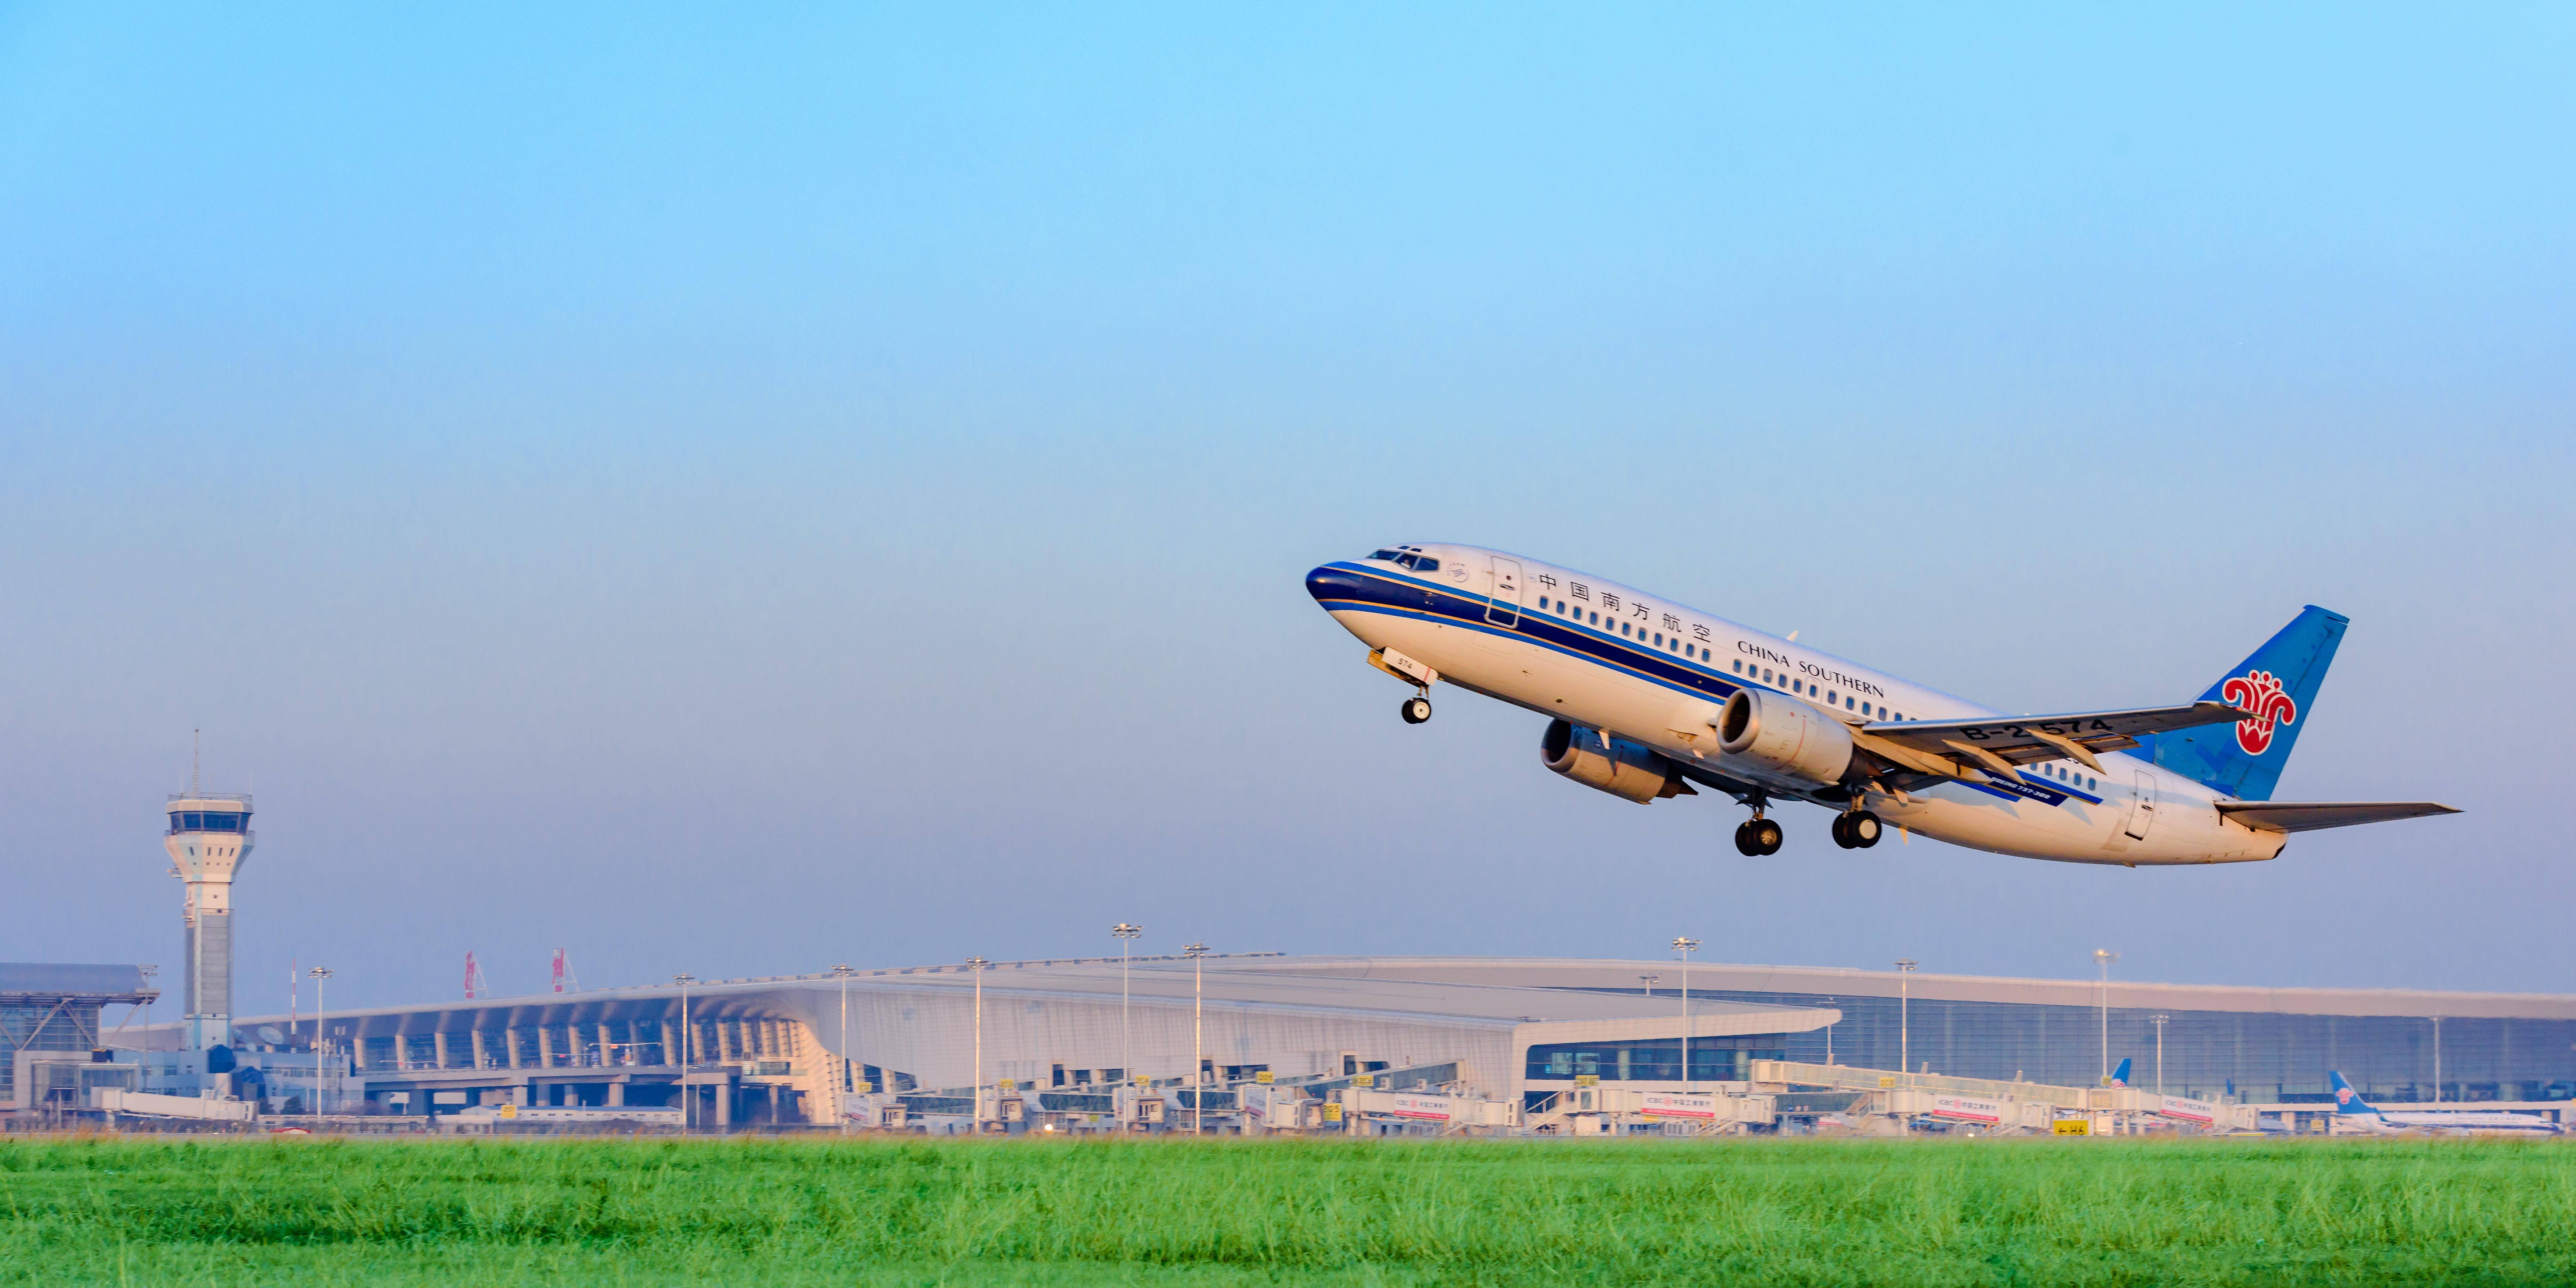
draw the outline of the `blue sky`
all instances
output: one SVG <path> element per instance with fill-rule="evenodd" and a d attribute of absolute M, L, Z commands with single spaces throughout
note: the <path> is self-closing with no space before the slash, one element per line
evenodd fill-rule
<path fill-rule="evenodd" d="M 213 782 L 258 790 L 261 841 L 239 890 L 245 1007 L 281 1005 L 287 961 L 331 961 L 350 1001 L 451 996 L 472 948 L 502 989 L 536 988 L 556 946 L 594 983 L 1108 951 L 1111 921 L 1144 922 L 1150 949 L 1650 955 L 1687 932 L 1721 959 L 2071 976 L 2106 945 L 2140 978 L 2566 990 L 2569 877 L 2554 736 L 2570 725 L 2571 439 L 2576 374 L 2576 25 L 2562 9 L 1535 8 L 1007 8 L 251 10 L 38 5 L 0 8 L 0 784 L 15 824 L 0 933 L 14 959 L 175 960 L 178 900 L 156 834 L 200 726 Z M 2274 864 L 2162 873 L 2035 864 L 1920 843 L 1846 855 L 1811 810 L 1776 859 L 1733 854 L 1734 810 L 1705 798 L 1637 808 L 1547 776 L 1531 717 L 1454 693 L 1422 729 L 1299 587 L 1304 568 L 1397 539 L 1491 543 L 1596 571 L 2013 710 L 2187 698 L 2310 601 L 2355 619 L 2281 796 L 2443 798 L 2467 816 L 2301 838 Z"/>

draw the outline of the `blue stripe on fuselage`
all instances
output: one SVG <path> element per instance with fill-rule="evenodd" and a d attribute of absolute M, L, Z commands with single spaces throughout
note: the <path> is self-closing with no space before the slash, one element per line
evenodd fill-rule
<path fill-rule="evenodd" d="M 1518 608 L 1518 629 L 1484 621 L 1487 598 L 1457 594 L 1435 584 L 1338 562 L 1318 569 L 1308 577 L 1309 590 L 1326 610 L 1346 609 L 1386 613 L 1475 630 L 1500 637 L 1528 641 L 1654 682 L 1667 689 L 1722 701 L 1740 687 L 1758 687 L 1609 634 L 1578 626 L 1537 609 Z"/>
<path fill-rule="evenodd" d="M 1485 621 L 1488 598 L 1458 594 L 1435 583 L 1338 561 L 1318 568 L 1306 578 L 1309 591 L 1324 609 L 1375 612 L 1470 629 L 1503 638 L 1523 640 L 1649 681 L 1671 690 L 1722 701 L 1739 688 L 1761 688 L 1795 698 L 1784 690 L 1729 675 L 1670 656 L 1628 639 L 1570 622 L 1544 610 L 1517 607 L 1518 629 Z M 2103 799 L 2018 770 L 2019 781 L 2008 785 L 1962 779 L 1960 784 L 2005 800 L 2029 800 L 2060 808 L 2072 798 L 2099 805 Z"/>

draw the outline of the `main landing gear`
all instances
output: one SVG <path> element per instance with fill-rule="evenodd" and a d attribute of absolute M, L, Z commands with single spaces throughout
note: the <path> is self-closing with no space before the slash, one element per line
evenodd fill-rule
<path fill-rule="evenodd" d="M 1847 849 L 1865 849 L 1876 845 L 1883 835 L 1883 824 L 1874 814 L 1864 810 L 1856 810 L 1838 815 L 1831 827 L 1832 838 L 1839 847 Z"/>
<path fill-rule="evenodd" d="M 1432 706 L 1426 695 L 1417 695 L 1403 702 L 1400 709 L 1402 719 L 1409 724 L 1422 724 L 1432 717 Z"/>
<path fill-rule="evenodd" d="M 1740 853 L 1748 857 L 1757 857 L 1777 854 L 1784 842 L 1784 831 L 1776 821 L 1756 815 L 1739 826 L 1735 833 L 1735 844 Z"/>

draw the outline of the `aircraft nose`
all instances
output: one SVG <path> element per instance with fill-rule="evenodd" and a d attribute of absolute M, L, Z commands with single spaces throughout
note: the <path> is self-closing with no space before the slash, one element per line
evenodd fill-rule
<path fill-rule="evenodd" d="M 1311 569 L 1305 579 L 1305 584 L 1311 596 L 1319 602 L 1352 598 L 1359 587 L 1359 580 L 1346 571 L 1327 565 Z"/>

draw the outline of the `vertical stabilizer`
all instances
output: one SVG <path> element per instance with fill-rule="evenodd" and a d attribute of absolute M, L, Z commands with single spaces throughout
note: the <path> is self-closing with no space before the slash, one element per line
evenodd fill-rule
<path fill-rule="evenodd" d="M 2309 719 L 2313 702 L 2349 622 L 2343 616 L 2312 605 L 2201 695 L 2202 701 L 2224 701 L 2257 714 L 2256 718 L 2153 735 L 2134 753 L 2233 797 L 2255 801 L 2270 799 L 2296 738 Z"/>
<path fill-rule="evenodd" d="M 2379 1111 L 2362 1099 L 2340 1072 L 2330 1070 L 2330 1082 L 2338 1114 L 2361 1114 L 2376 1115 Z"/>

